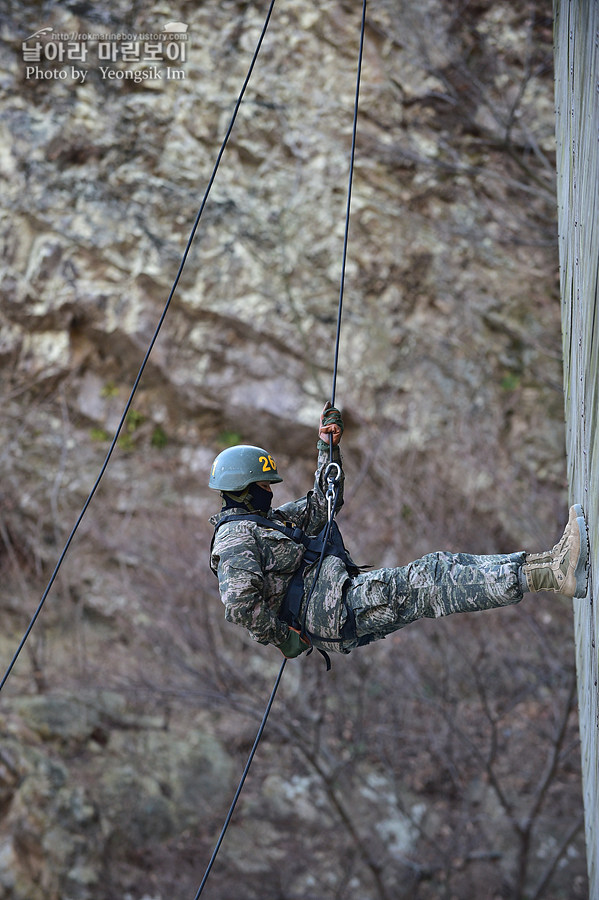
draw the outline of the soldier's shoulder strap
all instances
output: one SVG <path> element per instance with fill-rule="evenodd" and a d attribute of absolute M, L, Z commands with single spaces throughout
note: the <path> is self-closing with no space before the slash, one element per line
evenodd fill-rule
<path fill-rule="evenodd" d="M 265 517 L 258 514 L 246 513 L 241 514 L 234 514 L 226 516 L 219 520 L 215 527 L 215 535 L 219 527 L 227 522 L 245 520 L 252 521 L 264 527 L 274 529 L 279 531 L 297 543 L 303 543 L 306 547 L 312 539 L 308 537 L 302 529 L 297 526 L 290 526 L 276 520 Z"/>
<path fill-rule="evenodd" d="M 215 526 L 210 549 L 210 558 L 212 555 L 213 547 L 217 532 L 220 527 L 226 523 L 230 522 L 245 521 L 252 521 L 261 526 L 279 531 L 296 543 L 303 544 L 306 550 L 310 549 L 310 545 L 315 539 L 307 536 L 303 530 L 297 526 L 289 526 L 275 520 L 256 514 L 249 513 L 225 515 L 218 521 Z"/>

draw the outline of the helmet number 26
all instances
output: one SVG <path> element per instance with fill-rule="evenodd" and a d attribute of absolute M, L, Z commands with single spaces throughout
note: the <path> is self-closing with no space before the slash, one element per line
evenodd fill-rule
<path fill-rule="evenodd" d="M 262 471 L 264 472 L 277 471 L 276 463 L 272 457 L 269 455 L 267 456 L 260 456 L 259 460 L 262 464 Z"/>

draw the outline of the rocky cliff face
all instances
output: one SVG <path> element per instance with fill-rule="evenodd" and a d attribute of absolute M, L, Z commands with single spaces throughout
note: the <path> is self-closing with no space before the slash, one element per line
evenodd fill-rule
<path fill-rule="evenodd" d="M 49 600 L 2 697 L 0 898 L 160 897 L 197 882 L 199 849 L 207 852 L 254 722 L 277 660 L 221 626 L 221 612 L 206 560 L 213 500 L 205 486 L 209 464 L 220 447 L 239 440 L 268 446 L 285 474 L 280 500 L 303 494 L 311 481 L 317 413 L 330 394 L 360 15 L 355 3 L 299 0 L 276 10 L 181 279 L 113 457 Z M 565 495 L 558 288 L 555 244 L 551 24 L 540 4 L 371 1 L 368 12 L 337 398 L 345 413 L 348 500 L 341 525 L 355 556 L 383 566 L 441 547 L 481 552 L 552 543 L 562 521 Z M 262 5 L 228 2 L 94 5 L 16 4 L 3 13 L 0 105 L 3 267 L 0 300 L 2 659 L 9 661 L 99 469 L 166 301 L 266 12 Z M 412 896 L 425 896 L 430 879 L 490 878 L 476 854 L 500 855 L 499 883 L 540 875 L 542 854 L 533 862 L 492 788 L 491 759 L 465 803 L 484 808 L 506 848 L 462 846 L 460 875 L 453 865 L 451 797 L 437 781 L 436 756 L 415 722 L 425 709 L 400 706 L 422 751 L 402 760 L 410 785 L 360 743 L 365 734 L 401 714 L 386 705 L 372 722 L 353 707 L 365 684 L 391 698 L 386 679 L 416 677 L 409 664 L 397 674 L 393 652 L 427 656 L 416 635 L 342 662 L 357 693 L 339 682 L 313 683 L 315 665 L 289 675 L 288 701 L 297 711 L 265 755 L 246 813 L 262 826 L 260 839 L 239 828 L 225 864 L 221 896 L 233 896 L 243 871 L 248 896 L 275 896 L 287 858 L 276 836 L 312 824 L 313 808 L 301 806 L 306 793 L 316 798 L 336 850 L 312 867 L 331 886 L 315 888 L 302 872 L 284 896 L 332 896 L 381 897 L 408 857 Z M 522 649 L 506 651 L 484 674 L 517 696 L 485 721 L 493 732 L 508 706 L 539 724 L 560 704 L 571 730 L 569 611 L 556 602 L 541 613 L 508 613 L 501 619 Z M 434 685 L 451 683 L 454 701 L 471 725 L 486 709 L 459 657 L 467 643 L 480 674 L 483 625 L 462 625 L 468 637 L 447 671 L 435 652 L 429 659 Z M 342 759 L 355 795 L 348 808 L 378 836 L 347 873 L 338 866 L 354 837 L 338 837 L 335 753 Z M 156 34 L 172 21 L 186 24 L 185 58 L 170 59 L 144 39 L 127 57 L 120 34 Z M 576 765 L 552 790 L 573 816 L 578 802 Z M 328 722 L 332 730 L 303 757 L 297 771 L 295 738 Z M 574 897 L 583 866 L 572 847 L 561 887 Z M 427 834 L 438 861 L 418 857 L 416 835 Z M 431 623 L 449 638 L 460 633 L 455 623 Z M 543 755 L 542 726 L 526 739 Z M 319 701 L 310 710 L 298 700 L 306 690 Z M 424 647 L 434 646 L 435 632 L 422 626 Z"/>

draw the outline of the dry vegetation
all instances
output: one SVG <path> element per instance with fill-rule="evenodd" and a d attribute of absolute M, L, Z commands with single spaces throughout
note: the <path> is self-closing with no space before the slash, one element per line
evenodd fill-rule
<path fill-rule="evenodd" d="M 559 599 L 540 597 L 511 609 L 417 623 L 381 643 L 335 659 L 329 674 L 316 656 L 289 665 L 229 837 L 212 877 L 213 896 L 233 896 L 242 878 L 244 898 L 314 897 L 433 898 L 439 897 L 572 898 L 585 896 L 579 758 L 569 605 Z M 106 885 L 92 896 L 109 900 L 122 886 L 163 896 L 193 894 L 232 795 L 233 775 L 240 774 L 278 668 L 277 652 L 254 647 L 242 634 L 224 624 L 214 578 L 205 565 L 209 536 L 203 520 L 180 510 L 117 504 L 106 495 L 96 510 L 14 677 L 10 694 L 31 690 L 46 694 L 81 692 L 89 698 L 109 690 L 125 698 L 125 711 L 103 720 L 87 738 L 50 743 L 50 754 L 61 758 L 103 816 L 102 801 L 90 776 L 90 761 L 100 750 L 109 765 L 123 732 L 159 729 L 174 745 L 199 726 L 221 739 L 233 764 L 228 787 L 183 828 L 140 842 L 110 840 L 104 848 Z M 13 505 L 2 504 L 5 587 L 39 583 L 32 564 L 13 553 L 19 520 Z M 80 574 L 91 554 L 103 561 L 100 591 L 114 602 L 98 604 L 82 591 Z M 168 451 L 158 451 L 152 467 L 169 479 Z M 10 630 L 13 639 L 25 618 L 23 605 Z M 349 511 L 344 529 L 348 541 L 356 522 Z M 64 527 L 62 518 L 45 526 L 60 533 Z M 133 452 L 124 464 L 134 470 L 137 460 Z"/>

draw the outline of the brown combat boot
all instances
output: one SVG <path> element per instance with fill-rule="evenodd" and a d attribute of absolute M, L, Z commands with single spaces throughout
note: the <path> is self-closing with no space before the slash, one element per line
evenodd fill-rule
<path fill-rule="evenodd" d="M 523 588 L 531 592 L 546 591 L 555 591 L 570 597 L 582 598 L 586 596 L 588 577 L 587 565 L 589 548 L 587 528 L 582 507 L 578 503 L 569 509 L 569 519 L 561 539 L 549 552 L 535 554 L 526 554 L 526 558 L 521 570 Z"/>

